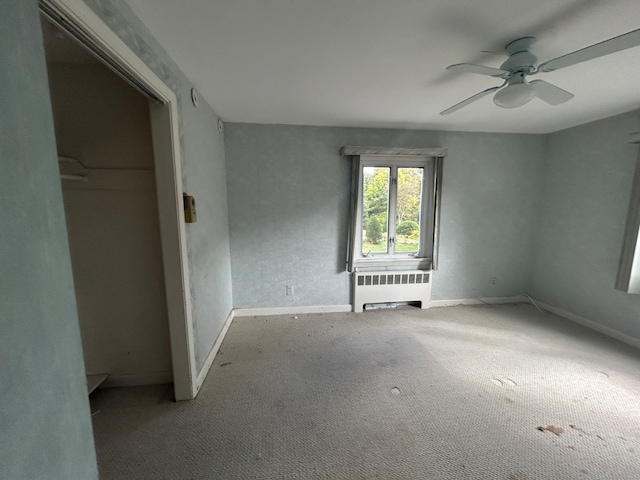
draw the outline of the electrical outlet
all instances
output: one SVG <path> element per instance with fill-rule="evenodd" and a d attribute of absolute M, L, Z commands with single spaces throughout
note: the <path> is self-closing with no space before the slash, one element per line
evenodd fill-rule
<path fill-rule="evenodd" d="M 293 295 L 293 286 L 291 285 L 286 285 L 286 295 L 289 296 Z"/>
<path fill-rule="evenodd" d="M 491 286 L 496 286 L 497 284 L 497 278 L 493 277 L 495 278 L 491 278 L 490 281 Z"/>

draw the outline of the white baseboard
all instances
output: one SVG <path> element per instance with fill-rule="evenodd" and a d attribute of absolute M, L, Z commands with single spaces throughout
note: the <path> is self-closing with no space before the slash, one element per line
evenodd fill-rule
<path fill-rule="evenodd" d="M 576 323 L 611 337 L 624 343 L 640 349 L 640 339 L 631 336 L 618 331 L 586 318 L 546 303 L 538 299 L 534 299 L 537 305 L 541 308 L 549 312 Z"/>
<path fill-rule="evenodd" d="M 240 308 L 234 310 L 236 317 L 257 316 L 292 314 L 325 313 L 335 313 L 352 312 L 352 305 L 346 305 L 307 306 L 279 307 L 257 308 Z"/>
<path fill-rule="evenodd" d="M 108 375 L 106 379 L 102 383 L 99 388 L 120 387 L 128 387 L 148 385 L 165 384 L 172 383 L 173 377 L 171 372 L 149 372 L 151 373 L 128 374 L 122 374 Z"/>
<path fill-rule="evenodd" d="M 232 309 L 227 318 L 211 350 L 208 355 L 204 364 L 196 378 L 196 396 L 199 391 L 207 375 L 225 337 L 228 331 L 229 327 L 235 316 L 235 311 Z"/>
<path fill-rule="evenodd" d="M 529 299 L 523 295 L 517 295 L 519 296 L 497 297 L 475 298 L 440 300 L 432 300 L 430 303 L 430 307 L 442 307 L 464 305 L 477 305 L 488 304 L 492 305 L 509 304 L 525 302 L 530 303 Z"/>

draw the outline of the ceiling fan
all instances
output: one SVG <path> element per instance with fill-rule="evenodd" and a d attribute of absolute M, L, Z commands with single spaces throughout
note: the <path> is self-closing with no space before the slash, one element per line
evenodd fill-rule
<path fill-rule="evenodd" d="M 478 100 L 491 93 L 496 92 L 493 99 L 494 103 L 503 108 L 513 108 L 521 106 L 536 97 L 551 105 L 559 105 L 572 99 L 574 95 L 543 80 L 537 80 L 528 81 L 527 76 L 553 71 L 602 56 L 640 45 L 640 29 L 638 29 L 573 52 L 537 65 L 538 58 L 529 51 L 536 41 L 535 37 L 526 37 L 518 39 L 506 45 L 505 49 L 509 58 L 499 68 L 495 68 L 479 65 L 463 63 L 452 65 L 446 68 L 456 72 L 473 73 L 500 78 L 504 80 L 502 85 L 484 90 L 441 112 L 440 115 L 448 115 Z"/>

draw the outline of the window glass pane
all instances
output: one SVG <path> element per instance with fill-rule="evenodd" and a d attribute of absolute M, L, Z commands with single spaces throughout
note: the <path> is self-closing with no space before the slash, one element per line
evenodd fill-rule
<path fill-rule="evenodd" d="M 363 167 L 363 192 L 362 227 L 363 229 L 361 251 L 364 256 L 370 253 L 387 253 L 387 233 L 389 202 L 389 187 L 390 167 Z"/>
<path fill-rule="evenodd" d="M 421 197 L 423 177 L 423 168 L 412 168 L 398 167 L 396 214 L 395 253 L 417 253 L 419 250 L 420 238 L 420 227 Z"/>

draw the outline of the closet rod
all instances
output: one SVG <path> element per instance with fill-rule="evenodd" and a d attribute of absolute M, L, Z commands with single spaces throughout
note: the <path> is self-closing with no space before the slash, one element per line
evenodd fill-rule
<path fill-rule="evenodd" d="M 88 181 L 88 177 L 83 175 L 64 174 L 60 174 L 61 179 L 65 180 Z"/>

